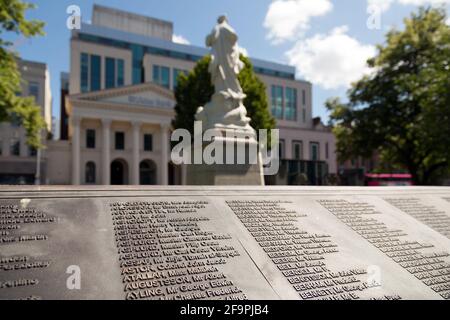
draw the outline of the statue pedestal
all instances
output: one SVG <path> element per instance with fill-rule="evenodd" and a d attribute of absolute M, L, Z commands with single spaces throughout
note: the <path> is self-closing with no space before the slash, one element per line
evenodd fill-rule
<path fill-rule="evenodd" d="M 234 129 L 222 127 L 216 127 L 216 130 L 221 132 L 222 136 L 215 136 L 214 142 L 204 143 L 198 146 L 194 146 L 192 152 L 204 154 L 206 148 L 211 148 L 212 144 L 223 144 L 223 162 L 212 164 L 205 163 L 205 158 L 202 164 L 192 164 L 186 166 L 186 181 L 187 185 L 252 185 L 264 185 L 264 179 L 261 155 L 258 148 L 258 144 L 254 130 L 250 130 Z"/>

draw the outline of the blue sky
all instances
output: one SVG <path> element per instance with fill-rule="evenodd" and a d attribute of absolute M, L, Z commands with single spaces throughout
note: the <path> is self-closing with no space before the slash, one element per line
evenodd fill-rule
<path fill-rule="evenodd" d="M 449 9 L 450 0 L 244 0 L 163 0 L 94 0 L 38 0 L 32 1 L 39 8 L 28 12 L 27 17 L 46 21 L 45 36 L 28 40 L 15 38 L 15 48 L 20 54 L 22 58 L 47 63 L 51 72 L 53 100 L 53 115 L 58 119 L 60 114 L 59 77 L 60 71 L 69 71 L 69 46 L 70 32 L 66 27 L 67 14 L 66 10 L 69 5 L 79 5 L 83 20 L 88 23 L 91 18 L 92 5 L 96 3 L 174 22 L 174 33 L 194 45 L 203 46 L 205 36 L 213 26 L 218 15 L 226 13 L 232 26 L 236 29 L 240 37 L 240 46 L 246 48 L 251 57 L 292 64 L 297 67 L 298 78 L 313 82 L 313 110 L 315 116 L 327 117 L 324 102 L 330 97 L 338 96 L 344 97 L 349 84 L 360 77 L 365 71 L 364 61 L 375 52 L 375 45 L 383 42 L 385 33 L 393 26 L 401 28 L 403 19 L 416 9 L 418 4 L 443 3 Z M 368 15 L 368 7 L 372 13 Z M 371 27 L 367 26 L 368 19 Z"/>

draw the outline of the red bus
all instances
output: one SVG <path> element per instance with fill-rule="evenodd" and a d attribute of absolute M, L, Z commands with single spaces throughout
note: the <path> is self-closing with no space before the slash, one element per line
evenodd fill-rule
<path fill-rule="evenodd" d="M 365 185 L 368 186 L 413 186 L 412 179 L 412 174 L 365 174 Z"/>

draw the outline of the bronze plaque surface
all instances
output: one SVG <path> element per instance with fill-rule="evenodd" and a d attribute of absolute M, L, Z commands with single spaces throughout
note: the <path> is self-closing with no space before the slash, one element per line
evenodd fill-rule
<path fill-rule="evenodd" d="M 450 299 L 450 188 L 355 188 L 183 187 L 167 188 L 110 187 L 76 188 L 68 187 L 24 188 L 0 187 L 0 299 L 160 299 L 164 300 L 221 299 L 235 300 L 252 299 Z"/>

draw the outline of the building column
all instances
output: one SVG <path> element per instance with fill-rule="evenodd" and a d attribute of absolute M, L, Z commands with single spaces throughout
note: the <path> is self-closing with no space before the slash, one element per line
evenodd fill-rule
<path fill-rule="evenodd" d="M 80 127 L 81 119 L 78 117 L 72 116 L 72 172 L 72 185 L 80 185 Z"/>
<path fill-rule="evenodd" d="M 110 170 L 111 160 L 110 131 L 111 123 L 112 121 L 108 119 L 102 119 L 102 185 L 110 185 L 111 183 L 110 179 L 111 169 Z"/>
<path fill-rule="evenodd" d="M 161 124 L 161 185 L 168 185 L 169 183 L 168 174 L 169 152 L 169 135 L 170 125 L 168 124 Z"/>
<path fill-rule="evenodd" d="M 132 125 L 133 126 L 132 131 L 132 163 L 131 184 L 134 185 L 140 185 L 140 133 L 141 123 L 139 122 L 133 122 Z"/>

